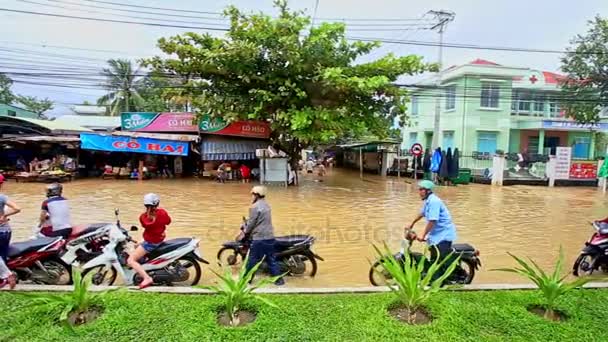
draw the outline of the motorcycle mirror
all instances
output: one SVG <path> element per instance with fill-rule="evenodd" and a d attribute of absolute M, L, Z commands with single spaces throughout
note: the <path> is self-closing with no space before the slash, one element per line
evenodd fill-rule
<path fill-rule="evenodd" d="M 133 231 L 138 231 L 138 227 L 136 226 L 131 226 L 130 230 Z"/>
<path fill-rule="evenodd" d="M 118 216 L 120 211 L 119 210 L 117 207 L 114 212 L 116 216 Z"/>

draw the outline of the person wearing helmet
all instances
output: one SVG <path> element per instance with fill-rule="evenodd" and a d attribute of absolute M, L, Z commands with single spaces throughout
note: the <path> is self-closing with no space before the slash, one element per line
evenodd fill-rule
<path fill-rule="evenodd" d="M 0 285 L 0 289 L 8 284 L 10 289 L 14 288 L 16 284 L 16 278 L 6 265 L 7 261 L 12 231 L 8 223 L 9 221 L 9 217 L 18 213 L 22 210 L 18 206 L 5 195 L 0 192 Z M 4 176 L 0 173 L 0 191 L 2 190 L 2 187 L 5 180 Z"/>
<path fill-rule="evenodd" d="M 249 257 L 247 266 L 247 270 L 251 270 L 256 264 L 263 260 L 267 262 L 272 276 L 280 276 L 280 268 L 275 257 L 275 240 L 271 214 L 271 208 L 265 199 L 267 191 L 264 186 L 256 186 L 251 189 L 252 201 L 249 211 L 249 218 L 245 223 L 243 229 L 243 236 L 248 236 L 252 241 L 249 252 Z M 284 279 L 279 279 L 274 283 L 277 285 L 284 285 Z"/>
<path fill-rule="evenodd" d="M 166 210 L 159 208 L 160 198 L 157 194 L 149 193 L 145 195 L 143 200 L 146 211 L 140 215 L 139 219 L 142 227 L 144 228 L 143 241 L 130 255 L 127 261 L 128 265 L 142 277 L 142 281 L 138 288 L 144 288 L 152 285 L 153 280 L 143 268 L 139 262 L 140 259 L 161 245 L 165 239 L 165 235 L 166 227 L 171 223 L 171 219 Z"/>
<path fill-rule="evenodd" d="M 63 188 L 61 184 L 57 183 L 53 183 L 46 187 L 46 193 L 47 199 L 43 201 L 41 208 L 40 221 L 40 234 L 50 237 L 55 237 L 60 236 L 65 238 L 71 234 L 72 226 L 71 221 L 70 208 L 67 199 L 62 196 L 62 192 Z"/>
<path fill-rule="evenodd" d="M 412 230 L 415 224 L 424 217 L 428 221 L 423 233 L 416 238 L 420 241 L 425 241 L 428 243 L 432 262 L 436 260 L 440 261 L 452 251 L 452 244 L 456 237 L 456 228 L 452 220 L 450 212 L 444 203 L 433 191 L 434 187 L 434 183 L 429 180 L 425 180 L 418 183 L 418 190 L 420 198 L 425 202 L 419 214 L 408 228 Z M 447 265 L 444 264 L 439 272 L 437 272 L 437 277 L 442 275 Z"/>

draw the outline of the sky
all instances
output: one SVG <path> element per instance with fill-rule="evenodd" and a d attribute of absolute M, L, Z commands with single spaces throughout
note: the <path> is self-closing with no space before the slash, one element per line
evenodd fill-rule
<path fill-rule="evenodd" d="M 158 54 L 156 39 L 194 30 L 71 19 L 1 11 L 5 9 L 133 21 L 153 21 L 125 17 L 130 16 L 160 18 L 152 14 L 125 12 L 120 10 L 159 12 L 155 10 L 124 6 L 119 4 L 208 12 L 220 12 L 227 6 L 232 4 L 245 11 L 276 13 L 270 0 L 203 1 L 199 0 L 108 0 L 102 1 L 80 0 L 0 0 L 0 72 L 13 71 L 45 71 L 50 64 L 55 68 L 79 68 L 94 71 L 104 66 L 104 61 L 110 58 L 139 58 Z M 437 31 L 419 29 L 421 25 L 371 26 L 365 24 L 395 24 L 383 19 L 429 19 L 428 10 L 446 10 L 455 12 L 455 20 L 448 24 L 444 36 L 444 42 L 492 46 L 501 46 L 531 49 L 564 50 L 574 36 L 587 30 L 587 21 L 598 15 L 608 15 L 608 0 L 581 0 L 577 2 L 562 0 L 428 0 L 422 1 L 400 0 L 291 0 L 290 7 L 304 11 L 318 22 L 330 18 L 345 18 L 350 25 L 347 36 L 438 42 Z M 559 72 L 560 54 L 444 48 L 443 63 L 445 67 L 464 63 L 480 58 L 505 65 Z M 50 98 L 57 103 L 51 115 L 61 115 L 69 112 L 68 106 L 86 101 L 93 102 L 105 92 L 92 86 L 70 88 L 23 83 L 42 83 L 36 79 L 28 78 L 14 84 L 13 91 L 19 94 Z M 437 61 L 438 47 L 385 44 L 361 61 L 370 60 L 391 52 L 397 55 L 420 54 L 430 63 Z M 222 23 L 214 19 L 216 15 L 174 11 L 169 13 L 181 16 L 170 19 L 191 22 Z M 171 22 L 175 24 L 202 26 L 201 24 Z M 208 17 L 212 19 L 187 18 L 188 16 Z M 351 19 L 374 19 L 374 21 L 355 21 Z M 373 31 L 354 31 L 358 29 Z"/>

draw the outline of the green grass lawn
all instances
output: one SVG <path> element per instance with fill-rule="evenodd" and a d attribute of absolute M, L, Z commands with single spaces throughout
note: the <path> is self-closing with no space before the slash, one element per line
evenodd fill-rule
<path fill-rule="evenodd" d="M 608 290 L 579 290 L 566 295 L 560 303 L 560 309 L 571 317 L 567 322 L 550 322 L 526 311 L 527 305 L 540 303 L 540 296 L 532 291 L 460 292 L 443 292 L 434 297 L 428 306 L 434 318 L 432 324 L 421 326 L 409 326 L 395 320 L 387 314 L 387 309 L 394 301 L 392 294 L 347 295 L 279 295 L 268 296 L 281 310 L 253 303 L 258 311 L 258 319 L 250 326 L 235 328 L 219 327 L 216 322 L 216 312 L 220 304 L 220 297 L 201 295 L 179 295 L 140 293 L 112 293 L 104 297 L 105 313 L 91 324 L 78 327 L 72 332 L 56 323 L 54 312 L 27 306 L 27 299 L 4 292 L 0 293 L 0 341 L 223 341 L 317 341 L 321 340 L 338 341 L 384 340 L 399 341 L 420 339 L 428 341 L 608 341 Z"/>

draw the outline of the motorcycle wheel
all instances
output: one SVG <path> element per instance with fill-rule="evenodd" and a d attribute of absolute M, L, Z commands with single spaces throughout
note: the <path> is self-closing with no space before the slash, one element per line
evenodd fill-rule
<path fill-rule="evenodd" d="M 580 254 L 576 260 L 573 266 L 573 275 L 578 277 L 581 276 L 588 276 L 592 275 L 595 269 L 595 265 L 596 263 L 597 257 L 589 254 Z"/>
<path fill-rule="evenodd" d="M 88 269 L 83 272 L 82 277 L 84 280 L 87 275 L 92 274 L 91 281 L 93 285 L 104 285 L 109 286 L 113 285 L 116 280 L 117 276 L 117 270 L 112 266 L 103 265 L 99 265 Z"/>
<path fill-rule="evenodd" d="M 175 261 L 175 263 L 179 263 L 179 265 L 185 269 L 189 276 L 186 280 L 178 282 L 172 282 L 172 285 L 181 286 L 193 286 L 198 284 L 202 275 L 202 270 L 200 264 L 193 258 L 189 256 L 183 256 Z"/>
<path fill-rule="evenodd" d="M 460 266 L 463 272 L 466 272 L 467 275 L 464 279 L 463 284 L 471 284 L 475 276 L 475 268 L 476 266 L 472 260 L 462 260 L 460 264 Z"/>
<path fill-rule="evenodd" d="M 370 266 L 369 275 L 369 279 L 370 283 L 374 286 L 387 286 L 392 284 L 392 278 L 388 272 L 384 268 L 380 259 Z"/>
<path fill-rule="evenodd" d="M 228 247 L 224 247 L 219 250 L 217 255 L 218 265 L 221 267 L 228 267 L 240 268 L 243 262 L 243 257 L 236 249 Z"/>
<path fill-rule="evenodd" d="M 48 285 L 71 285 L 73 281 L 72 279 L 71 266 L 67 264 L 58 258 L 51 258 L 41 262 L 43 266 L 48 272 L 44 272 L 43 270 L 34 269 L 33 272 L 32 279 L 34 283 L 40 283 Z"/>
<path fill-rule="evenodd" d="M 317 263 L 313 255 L 306 253 L 298 253 L 285 258 L 283 262 L 286 266 L 290 276 L 297 277 L 314 277 L 317 272 Z"/>

